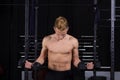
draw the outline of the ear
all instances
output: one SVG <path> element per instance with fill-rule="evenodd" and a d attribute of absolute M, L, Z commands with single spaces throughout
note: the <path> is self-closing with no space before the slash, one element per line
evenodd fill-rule
<path fill-rule="evenodd" d="M 56 29 L 57 28 L 53 27 L 54 31 L 56 31 Z"/>
<path fill-rule="evenodd" d="M 55 29 L 55 27 L 52 28 Z"/>
<path fill-rule="evenodd" d="M 67 29 L 68 32 L 69 28 L 69 26 Z"/>

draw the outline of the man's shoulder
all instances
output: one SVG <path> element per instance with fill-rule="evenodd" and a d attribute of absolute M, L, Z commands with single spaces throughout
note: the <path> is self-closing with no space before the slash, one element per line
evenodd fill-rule
<path fill-rule="evenodd" d="M 75 47 L 77 45 L 78 47 L 79 42 L 77 38 L 73 36 L 70 35 L 69 40 L 71 40 L 72 43 Z"/>
<path fill-rule="evenodd" d="M 77 40 L 77 38 L 71 35 L 69 35 L 69 40 Z"/>
<path fill-rule="evenodd" d="M 51 39 L 53 34 L 49 35 L 48 35 L 43 38 L 46 40 L 50 40 Z"/>

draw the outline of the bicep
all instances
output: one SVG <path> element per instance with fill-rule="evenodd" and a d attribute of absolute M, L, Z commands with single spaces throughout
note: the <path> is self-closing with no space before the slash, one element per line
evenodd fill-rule
<path fill-rule="evenodd" d="M 44 59 L 45 60 L 47 56 L 47 52 L 48 50 L 46 44 L 46 39 L 44 38 L 42 42 L 42 48 L 40 54 L 40 55 L 37 59 L 36 61 L 42 63 L 44 63 Z"/>
<path fill-rule="evenodd" d="M 46 48 L 42 48 L 40 53 L 40 57 L 45 58 L 46 58 L 47 54 L 47 50 L 48 51 Z"/>
<path fill-rule="evenodd" d="M 47 49 L 42 48 L 40 54 L 40 55 L 37 59 L 36 61 L 42 64 L 43 64 L 47 56 Z"/>
<path fill-rule="evenodd" d="M 78 46 L 78 42 L 76 41 L 75 45 L 74 43 L 73 54 L 73 63 L 75 67 L 76 65 L 76 68 L 79 62 L 80 62 L 79 55 Z"/>
<path fill-rule="evenodd" d="M 79 53 L 77 48 L 75 49 L 73 49 L 73 61 L 79 61 Z"/>
<path fill-rule="evenodd" d="M 40 57 L 45 58 L 47 55 L 47 50 L 48 52 L 47 47 L 47 43 L 46 45 L 47 42 L 45 37 L 42 42 L 42 48 L 40 53 Z"/>

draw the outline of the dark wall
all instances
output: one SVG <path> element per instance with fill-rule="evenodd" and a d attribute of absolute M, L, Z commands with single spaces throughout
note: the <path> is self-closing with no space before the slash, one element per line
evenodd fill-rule
<path fill-rule="evenodd" d="M 9 64 L 10 60 L 9 62 L 10 58 L 10 52 L 9 54 L 10 50 L 9 47 L 10 49 L 10 44 L 9 46 L 10 42 L 10 34 L 8 33 L 10 33 L 9 29 L 10 31 L 11 19 L 11 7 L 9 6 L 7 6 L 0 4 L 0 27 L 1 29 L 0 30 L 1 34 L 0 32 L 1 39 L 0 44 L 1 42 L 1 49 L 0 62 L 0 66 L 2 66 L 3 71 L 3 75 L 1 76 L 0 77 L 1 80 L 7 80 L 8 78 L 9 72 L 10 68 L 9 70 L 10 66 L 9 68 L 10 65 Z M 3 2 L 1 1 L 0 1 L 1 4 Z"/>
<path fill-rule="evenodd" d="M 3 66 L 3 71 L 4 71 L 4 73 L 2 77 L 0 77 L 0 80 L 9 80 L 10 78 L 11 80 L 16 80 L 17 77 L 19 79 L 20 76 L 17 76 L 18 74 L 15 73 L 18 73 L 18 70 L 17 70 L 17 56 L 18 56 L 18 45 L 17 45 L 19 42 L 18 42 L 18 37 L 20 34 L 19 34 L 19 31 L 22 31 L 20 27 L 23 25 L 24 26 L 24 23 L 21 23 L 21 19 L 20 18 L 21 18 L 21 16 L 24 16 L 24 14 L 22 15 L 22 12 L 19 12 L 19 7 L 21 7 L 18 5 L 16 3 L 18 2 L 15 2 L 13 0 L 0 0 L 0 26 L 1 26 L 1 29 L 0 29 L 1 31 L 0 32 L 1 32 L 1 56 L 0 56 L 0 65 Z M 20 15 L 18 15 L 18 13 L 21 14 L 21 16 Z M 24 9 L 23 9 L 24 12 Z M 23 22 L 25 22 L 23 21 Z M 24 18 L 24 17 L 23 17 Z"/>

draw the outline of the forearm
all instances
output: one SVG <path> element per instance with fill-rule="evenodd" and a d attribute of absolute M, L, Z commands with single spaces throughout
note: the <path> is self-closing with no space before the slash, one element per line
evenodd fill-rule
<path fill-rule="evenodd" d="M 76 68 L 81 69 L 81 70 L 86 69 L 86 66 L 84 62 L 79 59 L 75 59 L 73 63 Z"/>
<path fill-rule="evenodd" d="M 36 62 L 36 61 L 32 63 L 33 62 L 26 61 L 25 64 L 25 68 L 28 69 L 32 69 L 33 71 L 38 70 L 40 70 L 42 68 L 42 64 L 38 62 Z"/>
<path fill-rule="evenodd" d="M 39 62 L 40 64 L 44 64 L 45 60 L 44 58 L 40 57 L 38 57 L 38 60 L 37 58 L 35 62 Z"/>
<path fill-rule="evenodd" d="M 77 68 L 80 61 L 81 63 L 81 60 L 77 57 L 73 59 L 73 65 Z"/>
<path fill-rule="evenodd" d="M 40 70 L 42 67 L 44 63 L 44 59 L 42 57 L 38 57 L 38 59 L 35 59 L 37 60 L 33 62 L 31 66 L 31 69 L 34 70 Z"/>
<path fill-rule="evenodd" d="M 81 70 L 83 70 L 87 69 L 87 67 L 84 61 L 82 61 L 78 63 L 78 67 L 77 68 Z"/>
<path fill-rule="evenodd" d="M 38 62 L 34 62 L 31 66 L 31 68 L 33 71 L 40 70 L 41 69 L 43 65 Z"/>

